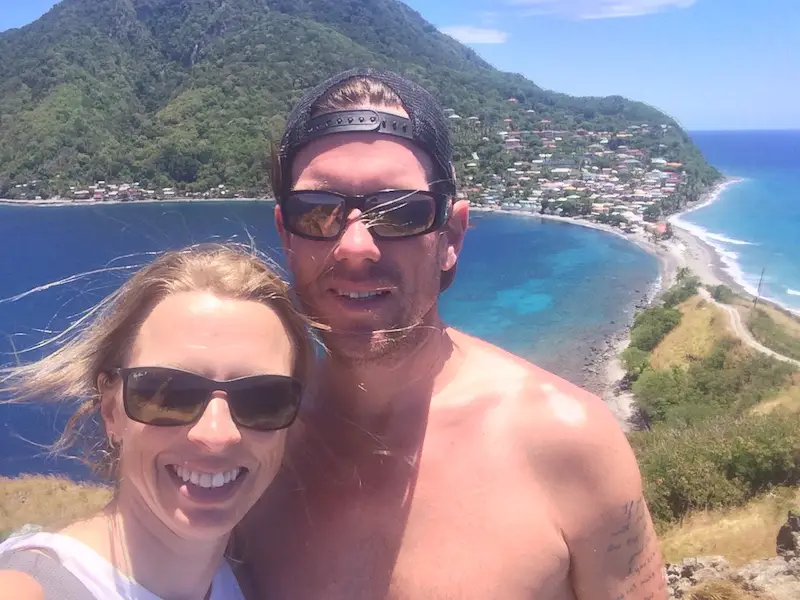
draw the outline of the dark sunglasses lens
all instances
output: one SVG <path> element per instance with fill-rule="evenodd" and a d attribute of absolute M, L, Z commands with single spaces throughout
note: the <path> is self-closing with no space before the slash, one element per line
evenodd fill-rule
<path fill-rule="evenodd" d="M 297 381 L 288 377 L 278 376 L 266 376 L 255 378 L 250 378 L 245 385 L 230 392 L 229 405 L 233 416 L 237 423 L 244 427 L 260 430 L 276 430 L 285 428 L 292 424 L 297 414 L 300 405 L 301 395 L 301 386 Z"/>
<path fill-rule="evenodd" d="M 323 192 L 303 192 L 295 194 L 291 194 L 282 206 L 282 212 L 285 226 L 289 231 L 298 235 L 317 238 L 334 238 L 338 236 L 341 230 L 344 220 L 345 205 L 342 199 L 334 195 Z"/>
<path fill-rule="evenodd" d="M 397 238 L 418 235 L 431 229 L 435 223 L 437 211 L 436 202 L 433 196 L 424 193 L 403 191 L 390 191 L 377 194 L 367 199 L 365 206 L 365 221 L 376 235 L 383 238 Z"/>
<path fill-rule="evenodd" d="M 124 401 L 128 413 L 133 419 L 150 425 L 167 426 L 183 425 L 193 422 L 203 410 L 204 402 L 210 392 L 203 384 L 201 379 L 170 370 L 154 369 L 134 370 L 128 373 Z"/>

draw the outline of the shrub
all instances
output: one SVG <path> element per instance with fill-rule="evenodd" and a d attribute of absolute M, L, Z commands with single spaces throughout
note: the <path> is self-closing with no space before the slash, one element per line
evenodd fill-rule
<path fill-rule="evenodd" d="M 740 341 L 724 339 L 717 343 L 708 356 L 697 362 L 692 363 L 685 371 L 679 367 L 674 367 L 670 370 L 644 370 L 632 386 L 637 406 L 647 422 L 665 422 L 673 424 L 690 424 L 721 413 L 739 414 L 761 401 L 782 387 L 794 371 L 792 366 L 759 353 L 749 352 L 742 354 Z"/>
<path fill-rule="evenodd" d="M 728 286 L 722 285 L 718 285 L 711 288 L 711 294 L 714 299 L 719 302 L 728 304 L 732 302 L 735 297 L 734 293 Z"/>
<path fill-rule="evenodd" d="M 649 507 L 655 521 L 661 525 L 677 522 L 690 511 L 735 507 L 773 487 L 800 484 L 800 414 L 778 412 L 761 416 L 734 417 L 727 415 L 680 427 L 657 426 L 652 430 L 631 433 L 629 437 L 640 466 Z"/>
<path fill-rule="evenodd" d="M 655 370 L 649 369 L 644 371 L 633 385 L 633 391 L 637 407 L 641 411 L 647 422 L 665 421 L 672 408 L 686 402 L 687 397 L 686 388 L 686 374 L 678 367 L 668 370 Z"/>
<path fill-rule="evenodd" d="M 670 308 L 657 307 L 648 309 L 636 315 L 631 335 L 631 347 L 637 348 L 645 352 L 649 352 L 673 329 L 680 323 L 681 317 L 680 311 Z"/>
<path fill-rule="evenodd" d="M 700 284 L 700 280 L 695 276 L 687 276 L 682 279 L 679 279 L 678 283 L 668 290 L 662 296 L 663 307 L 672 308 L 689 298 L 697 294 Z"/>
<path fill-rule="evenodd" d="M 621 361 L 628 375 L 633 378 L 638 377 L 644 370 L 650 366 L 649 361 L 650 357 L 648 353 L 636 347 L 631 346 L 625 349 L 621 355 Z"/>

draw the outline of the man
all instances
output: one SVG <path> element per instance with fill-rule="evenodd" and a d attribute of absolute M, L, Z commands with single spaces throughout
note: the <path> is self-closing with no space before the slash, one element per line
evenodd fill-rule
<path fill-rule="evenodd" d="M 249 514 L 237 536 L 259 598 L 303 600 L 453 599 L 556 600 L 660 600 L 667 597 L 659 547 L 643 497 L 639 470 L 629 445 L 609 410 L 599 399 L 557 377 L 495 347 L 446 326 L 437 312 L 437 297 L 452 281 L 468 222 L 468 202 L 456 199 L 447 122 L 440 107 L 426 91 L 392 73 L 353 69 L 311 89 L 291 115 L 274 164 L 273 183 L 278 201 L 275 216 L 299 297 L 310 317 L 320 324 L 326 352 L 314 387 L 288 444 L 286 467 L 281 479 Z"/>

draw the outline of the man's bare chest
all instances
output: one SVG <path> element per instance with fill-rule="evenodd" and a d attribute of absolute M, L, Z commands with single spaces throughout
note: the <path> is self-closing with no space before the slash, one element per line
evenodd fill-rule
<path fill-rule="evenodd" d="M 511 600 L 537 598 L 571 599 L 567 588 L 568 554 L 543 497 L 497 468 L 494 473 L 474 465 L 472 471 L 452 463 L 449 472 L 421 470 L 413 488 L 386 495 L 362 489 L 360 493 L 321 493 L 309 488 L 296 493 L 289 514 L 285 515 L 272 536 L 264 530 L 262 569 L 256 571 L 263 598 L 352 600 L 485 599 L 501 597 Z"/>

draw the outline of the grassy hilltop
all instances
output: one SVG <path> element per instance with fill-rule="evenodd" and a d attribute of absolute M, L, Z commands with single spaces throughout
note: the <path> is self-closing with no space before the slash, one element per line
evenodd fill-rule
<path fill-rule="evenodd" d="M 775 536 L 789 508 L 800 506 L 800 370 L 795 364 L 774 358 L 753 349 L 733 332 L 725 306 L 734 306 L 758 342 L 780 351 L 800 343 L 800 322 L 774 307 L 762 305 L 757 308 L 722 286 L 706 291 L 690 273 L 683 272 L 677 285 L 665 293 L 661 304 L 637 314 L 631 336 L 631 345 L 622 355 L 643 429 L 629 435 L 641 467 L 650 508 L 661 534 L 665 557 L 673 562 L 694 555 L 724 555 L 735 565 L 775 555 Z"/>

